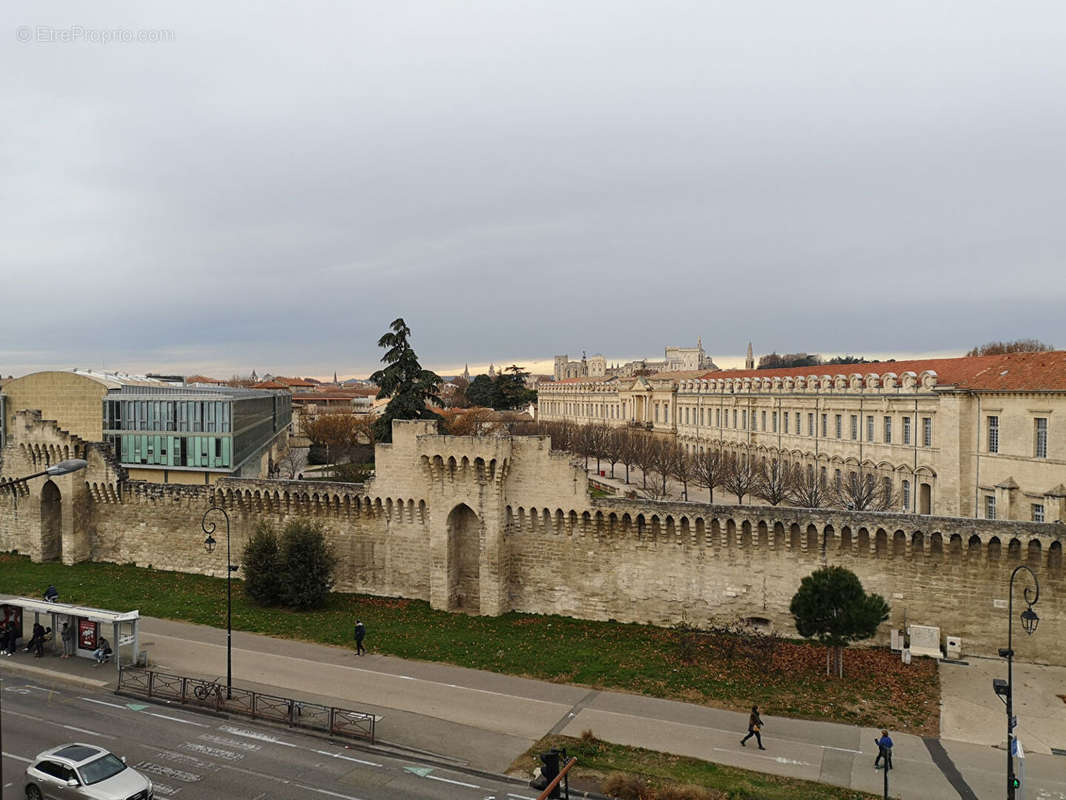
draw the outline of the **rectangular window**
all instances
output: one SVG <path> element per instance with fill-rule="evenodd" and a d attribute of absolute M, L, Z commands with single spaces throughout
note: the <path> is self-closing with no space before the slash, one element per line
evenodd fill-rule
<path fill-rule="evenodd" d="M 1044 508 L 1043 504 L 1035 504 L 1031 504 L 1031 511 L 1032 521 L 1041 523 L 1045 521 Z"/>
<path fill-rule="evenodd" d="M 891 416 L 885 416 L 883 419 L 883 440 L 885 444 L 890 444 L 892 440 L 892 420 Z"/>
<path fill-rule="evenodd" d="M 715 410 L 715 417 L 716 421 L 715 423 L 716 427 L 721 427 L 721 408 Z"/>
<path fill-rule="evenodd" d="M 684 424 L 687 425 L 689 424 L 689 407 L 686 406 L 684 412 Z"/>
<path fill-rule="evenodd" d="M 772 412 L 772 420 L 773 432 L 776 433 L 778 432 L 778 412 Z"/>
<path fill-rule="evenodd" d="M 654 418 L 655 422 L 659 422 L 660 411 L 660 407 L 658 403 L 656 403 L 654 409 Z"/>
<path fill-rule="evenodd" d="M 743 410 L 741 416 L 742 424 L 742 428 L 746 430 L 748 426 L 747 410 Z"/>
<path fill-rule="evenodd" d="M 808 413 L 808 436 L 814 437 L 815 435 L 814 413 Z"/>
<path fill-rule="evenodd" d="M 761 412 L 761 427 L 764 432 L 766 429 L 767 412 L 765 410 Z"/>
<path fill-rule="evenodd" d="M 902 504 L 904 510 L 910 510 L 911 503 L 910 480 L 902 480 Z"/>
<path fill-rule="evenodd" d="M 664 422 L 669 423 L 670 419 L 669 418 L 669 406 L 665 403 L 663 408 L 664 412 Z"/>
<path fill-rule="evenodd" d="M 1038 458 L 1047 458 L 1047 418 L 1035 418 L 1035 437 L 1034 456 Z"/>
<path fill-rule="evenodd" d="M 874 442 L 874 417 L 871 415 L 867 415 L 867 426 L 866 437 L 868 442 Z"/>
<path fill-rule="evenodd" d="M 842 415 L 838 414 L 835 417 L 835 435 L 837 439 L 842 438 Z"/>
<path fill-rule="evenodd" d="M 826 439 L 827 435 L 827 423 L 828 415 L 824 413 L 821 416 L 821 437 Z"/>
<path fill-rule="evenodd" d="M 902 421 L 903 426 L 902 428 L 903 444 L 909 445 L 911 442 L 911 429 L 912 421 L 910 416 L 903 416 Z"/>
<path fill-rule="evenodd" d="M 925 447 L 932 447 L 932 419 L 929 417 L 922 417 L 922 445 Z"/>
<path fill-rule="evenodd" d="M 986 495 L 985 500 L 985 518 L 992 520 L 996 519 L 996 498 L 992 495 Z"/>
<path fill-rule="evenodd" d="M 852 440 L 858 440 L 858 416 L 853 414 L 854 415 L 850 415 L 850 435 Z"/>
<path fill-rule="evenodd" d="M 789 415 L 786 411 L 783 416 L 784 418 L 784 433 L 787 434 L 789 433 Z"/>
<path fill-rule="evenodd" d="M 795 412 L 795 431 L 796 435 L 800 435 L 801 429 L 801 416 L 800 412 Z"/>
<path fill-rule="evenodd" d="M 735 430 L 738 426 L 738 413 L 737 409 L 733 409 L 732 414 L 732 426 Z"/>
<path fill-rule="evenodd" d="M 702 406 L 699 411 L 699 422 L 700 426 L 705 426 L 705 410 Z"/>

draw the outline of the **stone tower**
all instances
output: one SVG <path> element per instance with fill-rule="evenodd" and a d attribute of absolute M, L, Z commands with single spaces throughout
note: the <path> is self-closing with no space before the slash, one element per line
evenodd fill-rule
<path fill-rule="evenodd" d="M 752 343 L 749 341 L 747 348 L 746 358 L 745 363 L 745 369 L 750 370 L 755 370 L 755 360 L 754 362 Z"/>

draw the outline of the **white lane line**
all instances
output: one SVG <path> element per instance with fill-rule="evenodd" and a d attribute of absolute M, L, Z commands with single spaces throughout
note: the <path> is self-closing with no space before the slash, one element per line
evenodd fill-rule
<path fill-rule="evenodd" d="M 126 706 L 107 702 L 90 698 L 85 697 L 81 697 L 80 699 L 88 702 L 111 707 L 120 709 L 124 710 L 128 710 Z"/>
<path fill-rule="evenodd" d="M 12 759 L 26 763 L 32 763 L 32 759 L 27 758 L 16 755 L 5 751 L 2 753 L 3 757 Z"/>
<path fill-rule="evenodd" d="M 152 712 L 142 712 L 152 716 L 177 722 L 199 727 L 208 728 L 212 726 L 209 725 L 180 718 Z"/>
<path fill-rule="evenodd" d="M 812 767 L 816 765 L 807 762 L 790 759 L 779 756 L 769 756 L 759 755 L 755 753 L 751 753 L 749 757 L 754 757 L 772 761 L 777 763 L 798 766 L 808 766 Z M 714 747 L 713 750 L 720 752 L 737 753 L 737 751 L 731 748 L 726 748 Z"/>
<path fill-rule="evenodd" d="M 515 798 L 518 800 L 535 800 L 535 798 L 515 794 L 511 793 L 507 793 L 507 797 Z"/>
<path fill-rule="evenodd" d="M 829 746 L 821 745 L 822 749 L 826 749 L 839 751 L 852 753 L 857 754 L 861 754 L 864 752 L 862 750 L 858 750 L 847 748 Z"/>
<path fill-rule="evenodd" d="M 326 790 L 304 785 L 294 783 L 293 785 L 301 789 L 312 791 L 322 794 L 343 799 L 344 800 L 362 800 L 356 797 Z"/>
<path fill-rule="evenodd" d="M 472 784 L 431 775 L 422 776 L 429 779 L 469 788 L 480 789 L 480 786 Z"/>
<path fill-rule="evenodd" d="M 108 739 L 115 739 L 116 737 L 109 735 L 85 729 L 69 725 L 62 725 L 63 728 L 81 733 Z"/>
<path fill-rule="evenodd" d="M 332 753 L 327 751 L 317 750 L 313 750 L 312 752 L 331 757 L 340 759 L 375 767 L 382 767 L 382 764 L 363 760 L 356 758 L 336 753 Z"/>

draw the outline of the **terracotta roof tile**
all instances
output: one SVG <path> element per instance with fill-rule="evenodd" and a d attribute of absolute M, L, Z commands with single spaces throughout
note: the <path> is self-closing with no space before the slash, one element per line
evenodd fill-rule
<path fill-rule="evenodd" d="M 1050 351 L 1037 353 L 1019 353 L 1000 355 L 912 360 L 859 364 L 824 365 L 778 369 L 716 371 L 701 373 L 700 377 L 721 379 L 755 377 L 793 376 L 884 373 L 892 372 L 898 375 L 908 371 L 920 374 L 925 371 L 935 371 L 939 386 L 955 386 L 964 389 L 1000 391 L 1066 390 L 1066 351 Z"/>

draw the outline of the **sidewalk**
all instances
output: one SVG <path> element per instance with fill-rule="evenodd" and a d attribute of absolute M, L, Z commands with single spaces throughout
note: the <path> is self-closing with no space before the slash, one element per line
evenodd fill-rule
<path fill-rule="evenodd" d="M 579 736 L 586 729 L 605 740 L 713 761 L 768 773 L 808 779 L 877 793 L 881 790 L 881 773 L 873 769 L 875 730 L 846 725 L 781 718 L 764 713 L 766 751 L 739 746 L 747 715 L 685 703 L 526 679 L 439 664 L 409 661 L 376 655 L 358 657 L 346 649 L 233 632 L 233 676 L 236 685 L 379 714 L 378 733 L 380 741 L 420 750 L 483 770 L 503 772 L 515 757 L 548 732 Z M 928 740 L 902 733 L 894 736 L 896 769 L 891 774 L 892 795 L 915 800 L 1002 799 L 1005 752 L 987 744 L 950 740 Z M 152 618 L 142 618 L 142 641 L 155 669 L 214 678 L 225 674 L 226 631 Z M 1027 757 L 1028 798 L 1066 800 L 1066 757 L 1034 754 Z M 64 661 L 48 656 L 31 664 L 27 659 L 0 659 L 0 670 L 31 668 L 87 680 L 114 679 L 77 659 Z M 962 774 L 952 785 L 955 768 Z"/>

